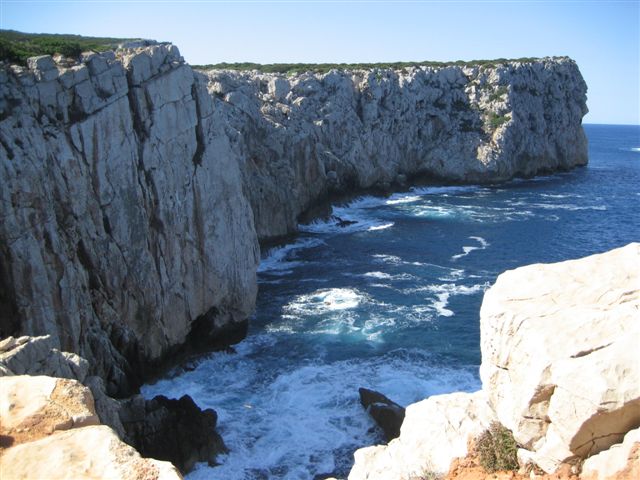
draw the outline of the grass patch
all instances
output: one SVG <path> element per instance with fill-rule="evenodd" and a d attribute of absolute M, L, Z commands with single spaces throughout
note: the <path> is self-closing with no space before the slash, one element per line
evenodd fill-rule
<path fill-rule="evenodd" d="M 480 465 L 488 472 L 505 471 L 513 471 L 518 469 L 517 454 L 517 444 L 513 436 L 512 432 L 497 422 L 495 422 L 476 439 L 476 446 L 479 456 Z"/>
<path fill-rule="evenodd" d="M 78 35 L 56 34 L 32 34 L 9 30 L 0 30 L 0 60 L 25 65 L 28 58 L 33 56 L 61 54 L 67 57 L 77 58 L 83 51 L 92 51 L 101 52 L 116 48 L 118 44 L 132 39 L 126 39 L 99 37 L 86 37 Z"/>

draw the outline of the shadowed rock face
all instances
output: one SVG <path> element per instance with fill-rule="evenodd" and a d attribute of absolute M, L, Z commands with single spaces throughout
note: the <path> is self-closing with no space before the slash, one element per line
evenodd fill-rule
<path fill-rule="evenodd" d="M 76 353 L 89 361 L 89 375 L 102 376 L 110 395 L 124 396 L 134 391 L 146 374 L 189 342 L 206 349 L 242 336 L 257 293 L 255 273 L 259 257 L 258 241 L 295 232 L 299 216 L 331 194 L 372 187 L 387 189 L 419 174 L 459 182 L 495 181 L 586 164 L 586 143 L 580 120 L 585 113 L 585 85 L 573 60 L 545 59 L 531 63 L 508 62 L 495 67 L 410 68 L 404 71 L 380 70 L 286 76 L 223 71 L 199 73 L 187 66 L 174 45 L 147 42 L 112 52 L 85 55 L 77 65 L 57 64 L 48 56 L 31 59 L 28 68 L 0 65 L 0 336 L 50 335 L 55 349 Z"/>
<path fill-rule="evenodd" d="M 204 461 L 215 466 L 216 454 L 228 452 L 223 441 L 216 431 L 217 415 L 213 409 L 201 410 L 187 394 L 176 400 L 161 396 L 157 396 L 150 400 L 144 400 L 141 396 L 136 396 L 123 405 L 120 415 L 125 431 L 125 440 L 143 456 L 171 462 L 184 473 L 190 471 L 196 463 Z"/>

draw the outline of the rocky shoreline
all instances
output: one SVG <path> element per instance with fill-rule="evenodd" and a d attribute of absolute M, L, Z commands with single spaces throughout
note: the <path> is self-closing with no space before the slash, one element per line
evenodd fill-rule
<path fill-rule="evenodd" d="M 0 334 L 5 350 L 4 375 L 47 375 L 75 379 L 91 387 L 100 420 L 144 453 L 156 451 L 143 440 L 157 433 L 160 416 L 174 425 L 179 410 L 211 430 L 215 425 L 215 413 L 200 412 L 186 400 L 170 407 L 162 398 L 144 402 L 135 396 L 142 382 L 178 358 L 193 352 L 222 348 L 243 338 L 255 302 L 259 243 L 295 233 L 299 222 L 332 196 L 367 189 L 383 191 L 409 184 L 416 177 L 457 183 L 490 182 L 572 168 L 587 163 L 586 140 L 580 121 L 586 112 L 586 86 L 575 63 L 566 57 L 482 65 L 357 70 L 286 75 L 228 71 L 195 72 L 172 45 L 143 40 L 106 53 L 84 53 L 77 62 L 47 56 L 31 58 L 27 67 L 0 64 L 0 174 L 2 181 L 0 200 Z M 223 442 L 215 438 L 191 446 L 199 461 L 213 461 L 212 451 L 223 452 Z M 188 450 L 174 460 L 184 471 L 195 461 Z M 161 436 L 179 436 L 170 426 Z"/>

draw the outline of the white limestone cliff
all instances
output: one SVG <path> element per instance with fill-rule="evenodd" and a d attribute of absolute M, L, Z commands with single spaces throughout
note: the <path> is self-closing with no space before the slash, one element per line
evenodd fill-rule
<path fill-rule="evenodd" d="M 527 176 L 587 164 L 586 139 L 580 122 L 586 111 L 586 86 L 575 63 L 567 58 L 547 58 L 532 62 L 507 61 L 493 65 L 477 66 L 413 67 L 403 69 L 335 70 L 325 74 L 303 73 L 296 75 L 267 74 L 257 72 L 207 71 L 209 91 L 219 99 L 228 137 L 241 158 L 246 188 L 254 212 L 256 231 L 261 239 L 294 233 L 300 215 L 329 193 L 371 188 L 386 190 L 417 175 L 457 182 L 498 182 L 517 176 Z"/>
<path fill-rule="evenodd" d="M 103 377 L 109 394 L 123 396 L 134 391 L 144 375 L 185 344 L 201 342 L 206 347 L 242 335 L 256 298 L 256 267 L 259 260 L 258 240 L 294 233 L 300 216 L 330 194 L 372 187 L 386 189 L 418 174 L 456 182 L 489 182 L 586 164 L 586 142 L 582 128 L 586 87 L 574 62 L 565 58 L 469 67 L 414 67 L 404 70 L 361 70 L 287 76 L 254 72 L 195 72 L 184 61 L 175 46 L 144 41 L 102 54 L 85 54 L 75 66 L 46 56 L 30 59 L 28 67 L 0 64 L 0 337 L 50 335 L 53 350 L 76 353 L 88 361 L 88 375 Z"/>
<path fill-rule="evenodd" d="M 637 351 L 640 340 L 640 244 L 634 243 L 603 254 L 548 265 L 536 264 L 503 273 L 485 294 L 481 310 L 482 390 L 473 394 L 455 394 L 436 396 L 409 406 L 399 437 L 388 445 L 358 449 L 349 479 L 410 479 L 423 472 L 447 473 L 452 459 L 467 455 L 467 442 L 496 420 L 511 430 L 519 446 L 518 459 L 522 468 L 531 463 L 548 473 L 555 473 L 562 464 L 584 466 L 585 478 L 618 478 L 615 472 L 640 470 L 638 431 L 640 424 L 640 366 Z"/>
<path fill-rule="evenodd" d="M 223 124 L 201 77 L 185 64 L 174 46 L 159 44 L 85 56 L 80 64 L 67 68 L 56 65 L 49 56 L 30 59 L 30 69 L 4 65 L 0 71 L 0 142 L 1 148 L 0 231 L 1 289 L 0 330 L 5 334 L 51 335 L 58 350 L 78 353 L 89 361 L 91 373 L 104 377 L 109 393 L 123 395 L 133 390 L 144 366 L 154 364 L 184 342 L 199 317 L 207 330 L 230 329 L 244 321 L 252 311 L 256 292 L 255 272 L 259 258 L 251 211 L 243 193 L 238 161 L 222 128 Z"/>

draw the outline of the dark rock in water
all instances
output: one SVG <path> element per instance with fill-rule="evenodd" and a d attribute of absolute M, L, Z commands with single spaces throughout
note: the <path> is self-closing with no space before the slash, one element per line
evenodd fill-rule
<path fill-rule="evenodd" d="M 405 416 L 405 408 L 399 405 L 380 393 L 375 391 L 364 388 L 359 388 L 360 402 L 376 422 L 383 430 L 387 441 L 390 441 L 400 435 L 400 428 Z"/>
<path fill-rule="evenodd" d="M 337 225 L 342 228 L 357 223 L 357 221 L 347 220 L 345 220 L 337 216 L 334 216 L 337 222 Z"/>
<path fill-rule="evenodd" d="M 226 453 L 227 449 L 222 439 L 216 431 L 217 415 L 213 409 L 201 410 L 189 396 L 185 395 L 178 400 L 170 399 L 159 395 L 148 401 L 138 395 L 127 401 L 121 410 L 120 415 L 126 434 L 125 440 L 140 452 L 143 457 L 150 457 L 171 462 L 183 473 L 190 471 L 197 462 L 207 462 L 211 465 L 215 465 L 216 456 L 221 453 Z"/>

